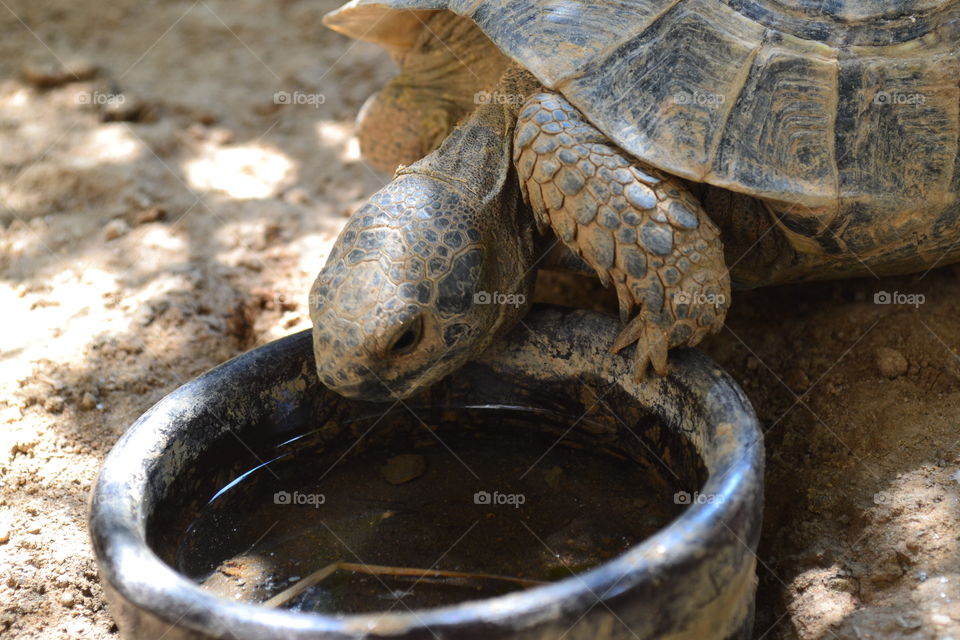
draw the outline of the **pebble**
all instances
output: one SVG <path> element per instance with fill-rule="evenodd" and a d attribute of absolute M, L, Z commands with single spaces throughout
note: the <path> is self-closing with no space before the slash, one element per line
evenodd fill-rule
<path fill-rule="evenodd" d="M 291 204 L 305 205 L 310 203 L 310 197 L 308 192 L 304 189 L 300 187 L 293 187 L 285 192 L 283 195 L 283 200 Z"/>
<path fill-rule="evenodd" d="M 422 475 L 426 469 L 426 463 L 425 459 L 422 455 L 414 454 L 402 454 L 390 458 L 387 462 L 380 470 L 381 474 L 387 482 L 393 485 L 399 485 L 410 481 Z"/>
<path fill-rule="evenodd" d="M 46 89 L 64 85 L 73 82 L 88 80 L 96 76 L 99 71 L 95 65 L 86 60 L 78 59 L 62 63 L 58 61 L 40 62 L 31 62 L 24 65 L 21 69 L 21 75 L 25 81 L 37 88 Z"/>
<path fill-rule="evenodd" d="M 167 214 L 166 211 L 163 207 L 156 206 L 150 207 L 138 212 L 135 216 L 136 224 L 139 225 L 164 220 Z"/>
<path fill-rule="evenodd" d="M 211 111 L 202 110 L 194 112 L 194 120 L 203 125 L 208 126 L 216 124 L 219 120 L 219 116 Z"/>
<path fill-rule="evenodd" d="M 65 607 L 70 608 L 75 604 L 76 600 L 74 593 L 70 591 L 66 591 L 61 594 L 60 599 L 60 603 Z"/>
<path fill-rule="evenodd" d="M 85 410 L 90 410 L 96 407 L 96 400 L 94 396 L 89 392 L 85 392 L 82 397 L 80 401 L 80 407 Z"/>
<path fill-rule="evenodd" d="M 153 110 L 145 100 L 128 92 L 116 94 L 116 99 L 109 101 L 103 105 L 100 111 L 100 118 L 102 122 L 144 122 L 153 120 Z"/>
<path fill-rule="evenodd" d="M 907 373 L 908 369 L 908 363 L 906 359 L 900 351 L 886 347 L 881 347 L 876 352 L 876 362 L 879 372 L 888 379 L 894 379 Z"/>
<path fill-rule="evenodd" d="M 4 528 L 5 529 L 0 529 L 0 545 L 5 544 L 10 541 L 10 534 L 9 530 Z"/>
<path fill-rule="evenodd" d="M 64 409 L 65 403 L 62 397 L 58 396 L 52 396 L 46 400 L 44 407 L 49 413 L 60 414 Z"/>
<path fill-rule="evenodd" d="M 130 227 L 125 220 L 118 218 L 110 221 L 104 228 L 104 238 L 108 241 L 116 239 L 126 234 L 130 231 Z"/>

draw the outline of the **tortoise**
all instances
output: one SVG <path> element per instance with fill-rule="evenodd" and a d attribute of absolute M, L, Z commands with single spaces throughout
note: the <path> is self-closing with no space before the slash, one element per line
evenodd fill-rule
<path fill-rule="evenodd" d="M 624 329 L 611 346 L 615 351 L 636 343 L 636 375 L 665 374 L 671 347 L 691 346 L 723 325 L 732 290 L 797 281 L 913 272 L 960 260 L 958 214 L 960 107 L 960 2 L 953 0 L 617 0 L 354 0 L 324 18 L 338 32 L 382 44 L 394 55 L 402 71 L 366 103 L 359 118 L 360 147 L 367 161 L 397 173 L 350 218 L 310 291 L 317 371 L 324 384 L 346 395 L 372 399 L 405 398 L 450 373 L 521 319 L 529 304 L 536 268 L 564 268 L 594 273 L 616 290 Z"/>

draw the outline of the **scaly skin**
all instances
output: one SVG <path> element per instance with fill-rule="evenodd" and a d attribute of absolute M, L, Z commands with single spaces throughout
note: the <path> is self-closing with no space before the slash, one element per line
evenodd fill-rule
<path fill-rule="evenodd" d="M 721 326 L 729 299 L 729 283 L 718 233 L 694 197 L 674 178 L 641 166 L 614 147 L 559 96 L 544 92 L 530 74 L 514 66 L 505 72 L 495 92 L 504 99 L 478 106 L 435 152 L 404 169 L 351 218 L 314 285 L 311 303 L 317 370 L 323 383 L 344 395 L 374 400 L 406 397 L 442 378 L 485 349 L 495 337 L 518 321 L 526 310 L 539 257 L 533 231 L 534 221 L 552 230 L 618 291 L 624 322 L 638 305 L 639 312 L 612 346 L 616 351 L 638 340 L 636 373 L 642 377 L 651 361 L 658 372 L 665 373 L 668 347 L 696 343 L 708 332 Z M 534 214 L 521 203 L 520 182 Z"/>
<path fill-rule="evenodd" d="M 501 105 L 481 105 L 466 123 L 455 130 L 437 151 L 399 172 L 392 182 L 372 196 L 366 205 L 351 216 L 310 292 L 317 369 L 321 382 L 344 395 L 376 400 L 405 397 L 447 375 L 490 344 L 494 338 L 522 317 L 532 292 L 536 246 L 533 218 L 522 207 L 517 182 L 510 175 L 511 132 L 514 119 Z M 492 295 L 512 293 L 511 304 L 484 304 L 483 294 Z"/>
<path fill-rule="evenodd" d="M 641 378 L 650 362 L 659 375 L 666 374 L 668 348 L 676 346 L 693 346 L 709 333 L 721 328 L 730 299 L 730 283 L 718 230 L 680 180 L 639 162 L 615 148 L 561 96 L 543 91 L 532 96 L 520 111 L 514 142 L 514 159 L 524 197 L 532 208 L 542 231 L 551 228 L 569 248 L 593 267 L 605 285 L 614 284 L 619 298 L 621 320 L 627 325 L 612 347 L 617 351 L 636 342 L 636 375 Z M 630 320 L 636 306 L 640 312 Z"/>
<path fill-rule="evenodd" d="M 362 154 L 367 163 L 379 170 L 392 174 L 399 165 L 410 164 L 424 157 L 439 146 L 457 123 L 474 110 L 476 92 L 495 86 L 509 61 L 470 20 L 448 12 L 439 12 L 424 18 L 424 28 L 411 48 L 395 55 L 401 71 L 366 101 L 357 117 L 357 136 Z"/>

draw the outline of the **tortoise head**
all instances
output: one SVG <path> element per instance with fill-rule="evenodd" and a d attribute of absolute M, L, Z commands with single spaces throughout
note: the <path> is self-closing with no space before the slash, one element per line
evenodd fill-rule
<path fill-rule="evenodd" d="M 378 401 L 406 397 L 446 376 L 487 347 L 496 335 L 513 325 L 525 312 L 533 285 L 534 241 L 532 216 L 521 208 L 517 181 L 510 171 L 510 125 L 494 108 L 473 116 L 447 138 L 438 150 L 398 174 L 353 215 L 339 237 L 313 287 L 310 302 L 317 372 L 324 385 L 346 396 Z"/>

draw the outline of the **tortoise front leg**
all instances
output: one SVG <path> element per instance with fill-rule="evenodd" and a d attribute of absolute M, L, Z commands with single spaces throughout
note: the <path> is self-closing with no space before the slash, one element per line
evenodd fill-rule
<path fill-rule="evenodd" d="M 613 145 L 571 105 L 557 94 L 542 92 L 529 97 L 519 113 L 514 140 L 514 159 L 525 200 L 531 205 L 541 230 L 550 226 L 562 241 L 594 268 L 606 287 L 612 282 L 618 294 L 621 319 L 626 325 L 612 347 L 615 352 L 637 341 L 636 376 L 642 379 L 649 363 L 660 376 L 666 373 L 668 348 L 693 345 L 721 327 L 730 302 L 730 283 L 718 230 L 705 213 L 699 202 L 677 178 L 645 166 Z M 630 320 L 635 307 L 640 309 Z"/>

